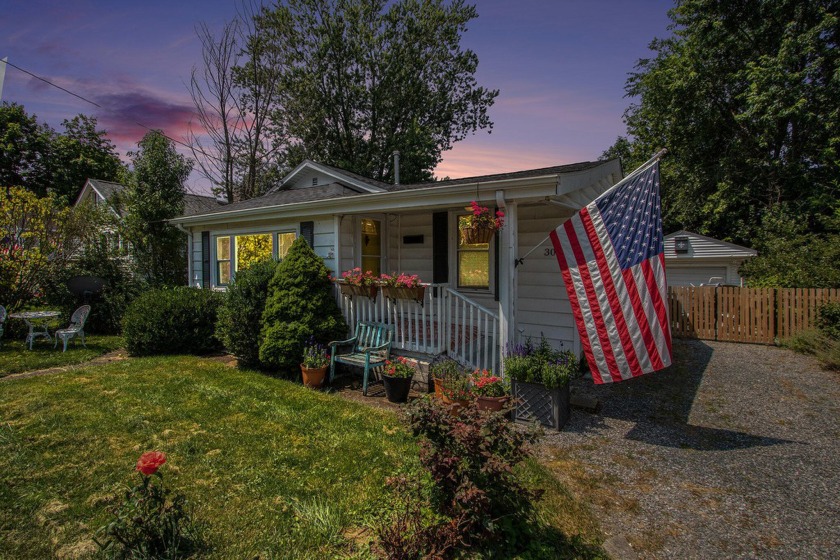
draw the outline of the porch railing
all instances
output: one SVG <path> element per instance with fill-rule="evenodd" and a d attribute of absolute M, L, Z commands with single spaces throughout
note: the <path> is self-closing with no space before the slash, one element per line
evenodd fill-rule
<path fill-rule="evenodd" d="M 427 284 L 422 304 L 408 300 L 391 300 L 378 293 L 375 300 L 362 296 L 342 295 L 336 286 L 336 299 L 351 330 L 360 321 L 376 322 L 391 326 L 394 330 L 394 348 L 431 355 L 446 354 L 470 368 L 485 368 L 497 371 L 499 360 L 499 320 L 497 314 L 471 300 L 445 284 Z"/>

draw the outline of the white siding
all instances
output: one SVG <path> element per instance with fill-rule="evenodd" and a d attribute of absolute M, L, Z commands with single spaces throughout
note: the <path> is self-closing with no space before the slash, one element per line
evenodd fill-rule
<path fill-rule="evenodd" d="M 713 278 L 721 278 L 724 283 L 741 285 L 742 280 L 737 271 L 744 260 L 757 254 L 755 250 L 685 231 L 679 231 L 664 237 L 664 252 L 669 285 L 678 286 L 696 286 L 707 283 Z M 689 249 L 687 253 L 675 253 L 675 241 L 676 237 L 688 237 Z"/>
<path fill-rule="evenodd" d="M 432 217 L 430 213 L 410 214 L 396 216 L 389 216 L 389 249 L 386 270 L 390 272 L 401 272 L 418 275 L 423 282 L 431 282 L 433 277 L 432 262 Z M 423 242 L 419 244 L 404 244 L 402 239 L 406 236 L 418 236 L 423 235 Z"/>
<path fill-rule="evenodd" d="M 535 206 L 520 206 L 518 210 L 519 224 L 518 255 L 523 255 L 539 244 L 539 248 L 533 251 L 516 270 L 518 277 L 517 288 L 515 337 L 523 340 L 530 337 L 537 343 L 542 333 L 555 348 L 577 350 L 575 324 L 559 267 L 550 240 L 546 239 L 549 233 L 571 215 L 557 206 L 539 205 Z M 501 274 L 510 272 L 502 269 Z"/>
<path fill-rule="evenodd" d="M 717 259 L 726 258 L 738 258 L 743 259 L 757 254 L 754 250 L 689 232 L 682 231 L 667 235 L 664 241 L 664 254 L 666 259 L 672 258 L 676 259 L 709 258 Z M 689 237 L 689 252 L 676 254 L 675 247 L 675 237 Z"/>
<path fill-rule="evenodd" d="M 340 277 L 341 272 L 349 270 L 356 266 L 355 235 L 355 220 L 354 216 L 345 215 L 340 218 L 340 263 L 335 275 L 336 277 Z"/>

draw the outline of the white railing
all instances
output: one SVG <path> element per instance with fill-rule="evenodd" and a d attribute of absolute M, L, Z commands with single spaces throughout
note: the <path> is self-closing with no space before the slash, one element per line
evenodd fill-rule
<path fill-rule="evenodd" d="M 426 284 L 423 303 L 403 299 L 393 300 L 384 297 L 380 290 L 375 300 L 362 296 L 353 297 L 342 294 L 336 286 L 336 299 L 347 323 L 352 330 L 358 322 L 376 322 L 391 326 L 394 330 L 394 348 L 432 355 L 447 354 L 470 368 L 484 368 L 498 371 L 499 357 L 499 322 L 498 315 L 476 303 L 444 284 Z"/>

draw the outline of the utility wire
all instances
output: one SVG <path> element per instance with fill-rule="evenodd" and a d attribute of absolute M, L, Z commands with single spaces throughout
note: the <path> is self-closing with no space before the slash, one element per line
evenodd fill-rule
<path fill-rule="evenodd" d="M 103 106 L 85 97 L 56 84 L 47 79 L 33 73 L 11 62 L 5 61 L 8 65 L 47 84 L 56 88 L 96 107 L 103 110 L 122 117 L 121 113 Z M 221 162 L 222 160 L 205 152 L 199 148 L 195 148 L 166 134 L 161 130 L 154 129 L 136 121 L 130 120 L 134 124 L 149 131 L 158 131 L 166 138 L 175 143 L 197 152 L 208 158 Z"/>

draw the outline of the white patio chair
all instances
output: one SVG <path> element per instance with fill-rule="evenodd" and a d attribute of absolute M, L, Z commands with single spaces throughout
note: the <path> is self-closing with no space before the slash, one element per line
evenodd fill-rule
<path fill-rule="evenodd" d="M 4 306 L 0 305 L 0 346 L 2 346 L 2 337 L 4 333 L 4 325 L 7 315 L 6 310 Z"/>
<path fill-rule="evenodd" d="M 55 330 L 55 343 L 54 347 L 56 346 L 60 337 L 63 342 L 63 352 L 66 352 L 68 341 L 75 337 L 80 337 L 83 345 L 86 349 L 84 327 L 85 322 L 92 308 L 88 305 L 83 305 L 74 311 L 71 317 L 71 324 L 67 328 Z"/>

